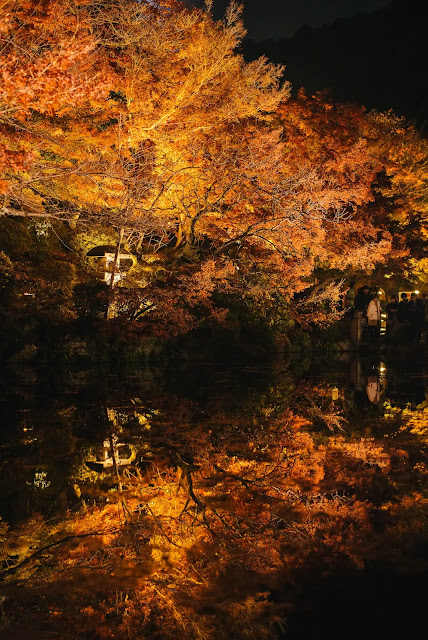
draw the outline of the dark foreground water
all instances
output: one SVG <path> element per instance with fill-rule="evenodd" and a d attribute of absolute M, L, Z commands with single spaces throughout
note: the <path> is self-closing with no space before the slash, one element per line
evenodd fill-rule
<path fill-rule="evenodd" d="M 425 354 L 415 349 L 400 354 L 390 351 L 346 356 L 325 368 L 316 363 L 216 366 L 205 363 L 182 363 L 168 369 L 154 367 L 132 372 L 13 370 L 3 377 L 0 410 L 0 503 L 2 551 L 2 638 L 24 637 L 30 629 L 34 638 L 191 638 L 259 638 L 402 637 L 416 632 L 425 619 L 428 528 L 426 450 L 428 441 L 428 379 Z"/>

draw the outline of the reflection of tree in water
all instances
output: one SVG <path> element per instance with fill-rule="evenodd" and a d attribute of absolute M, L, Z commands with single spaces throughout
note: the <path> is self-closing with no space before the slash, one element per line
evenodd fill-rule
<path fill-rule="evenodd" d="M 59 461 L 69 460 L 63 473 L 76 495 L 63 516 L 54 508 L 43 517 L 35 515 L 9 531 L 3 552 L 5 621 L 11 629 L 18 622 L 53 638 L 64 638 L 65 628 L 76 628 L 79 637 L 106 638 L 176 637 L 178 629 L 182 638 L 273 638 L 281 634 L 294 596 L 286 584 L 298 589 L 314 576 L 327 573 L 359 571 L 367 563 L 398 557 L 404 539 L 408 553 L 417 556 L 416 545 L 425 533 L 420 510 L 424 508 L 421 490 L 425 469 L 414 445 L 411 451 L 405 442 L 426 437 L 415 422 L 395 438 L 353 437 L 344 423 L 345 395 L 343 389 L 320 383 L 294 383 L 287 372 L 280 376 L 227 395 L 228 379 L 197 398 L 139 385 L 137 381 L 98 390 L 98 397 L 86 388 L 68 409 L 60 405 L 43 432 L 42 414 L 33 418 L 39 444 L 31 452 L 48 460 L 52 424 L 63 425 L 59 432 L 74 448 L 63 448 Z M 132 453 L 128 464 L 109 465 L 98 472 L 89 464 L 104 447 L 108 455 L 122 442 Z"/>

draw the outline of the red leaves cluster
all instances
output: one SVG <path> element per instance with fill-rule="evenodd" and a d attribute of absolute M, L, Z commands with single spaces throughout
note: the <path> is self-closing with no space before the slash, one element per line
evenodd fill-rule
<path fill-rule="evenodd" d="M 20 114 L 29 116 L 32 110 L 51 115 L 67 112 L 69 108 L 85 104 L 89 100 L 108 95 L 113 75 L 97 49 L 97 41 L 92 32 L 86 9 L 87 2 L 70 2 L 66 0 L 53 0 L 45 3 L 25 0 L 10 0 L 2 4 L 1 15 L 2 24 L 0 66 L 1 87 L 0 91 L 1 113 L 5 111 L 7 116 Z"/>

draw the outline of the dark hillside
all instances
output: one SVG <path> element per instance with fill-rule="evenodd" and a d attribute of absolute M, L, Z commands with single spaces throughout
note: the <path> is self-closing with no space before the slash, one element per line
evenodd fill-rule
<path fill-rule="evenodd" d="M 267 40 L 259 43 L 249 40 L 245 41 L 244 52 L 247 59 L 253 59 L 265 53 L 271 61 L 286 64 L 286 78 L 292 83 L 294 90 L 304 87 L 308 93 L 328 89 L 333 99 L 343 102 L 356 102 L 382 111 L 390 109 L 426 127 L 428 108 L 428 91 L 427 80 L 428 64 L 426 32 L 428 12 L 427 5 L 418 3 L 413 0 L 393 0 L 389 5 L 371 14 L 359 14 L 353 18 L 336 20 L 333 24 L 317 28 L 302 27 L 291 39 Z"/>

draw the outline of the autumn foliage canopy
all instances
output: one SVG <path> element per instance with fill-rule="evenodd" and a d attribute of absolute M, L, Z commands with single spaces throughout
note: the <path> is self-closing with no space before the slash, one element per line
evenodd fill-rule
<path fill-rule="evenodd" d="M 248 64 L 237 51 L 244 36 L 240 8 L 232 2 L 222 22 L 213 20 L 210 7 L 193 10 L 178 2 L 83 1 L 55 0 L 43 2 L 12 0 L 1 4 L 0 97 L 0 151 L 2 215 L 60 220 L 79 228 L 117 230 L 122 244 L 138 254 L 162 253 L 163 268 L 176 277 L 184 265 L 198 271 L 207 260 L 215 268 L 229 269 L 228 282 L 262 304 L 272 303 L 272 291 L 286 300 L 302 291 L 308 298 L 314 286 L 316 269 L 330 272 L 336 277 L 347 270 L 369 271 L 395 253 L 402 256 L 404 248 L 393 243 L 397 222 L 406 226 L 414 203 L 420 199 L 420 182 L 407 178 L 408 162 L 385 146 L 385 127 L 393 140 L 400 123 L 370 120 L 361 108 L 335 106 L 322 96 L 289 98 L 290 88 L 282 78 L 284 70 L 262 58 Z M 406 133 L 411 155 L 420 165 L 423 142 L 415 155 L 417 134 Z M 388 198 L 398 212 L 392 223 L 389 210 L 377 207 L 378 197 Z M 374 189 L 381 171 L 386 172 L 389 192 Z M 314 323 L 325 321 L 324 315 L 313 312 L 320 300 L 308 302 Z M 321 306 L 338 296 L 338 288 L 330 285 Z"/>

